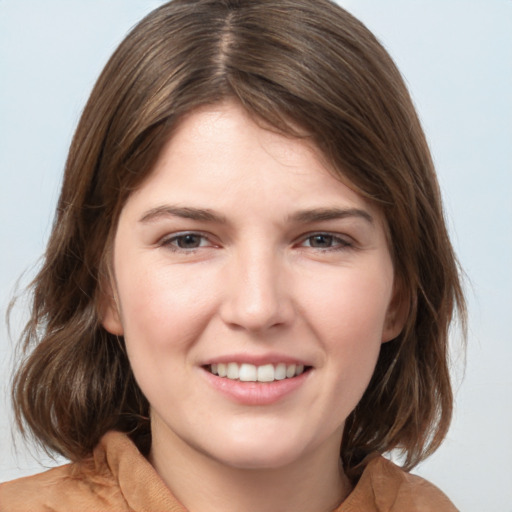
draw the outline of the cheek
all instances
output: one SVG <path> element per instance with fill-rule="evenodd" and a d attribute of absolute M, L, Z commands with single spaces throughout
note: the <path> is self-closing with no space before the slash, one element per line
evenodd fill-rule
<path fill-rule="evenodd" d="M 123 266 L 119 265 L 117 274 L 119 295 L 121 299 L 121 314 L 127 347 L 133 350 L 138 346 L 140 351 L 158 350 L 154 353 L 157 358 L 160 351 L 175 350 L 187 346 L 207 322 L 215 299 L 207 280 L 197 272 L 186 272 L 175 268 L 171 269 L 163 265 L 155 265 L 155 262 L 138 262 L 137 267 L 132 267 L 124 259 Z M 133 272 L 133 268 L 149 269 L 144 271 Z M 205 293 L 209 289 L 209 294 Z"/>
<path fill-rule="evenodd" d="M 330 340 L 334 344 L 332 348 L 346 349 L 347 345 L 361 348 L 366 344 L 380 344 L 382 340 L 382 334 L 386 321 L 388 307 L 391 299 L 393 282 L 392 271 L 384 271 L 378 268 L 373 270 L 369 267 L 360 270 L 354 269 L 327 274 L 323 276 L 317 275 L 315 280 L 306 284 L 306 288 L 300 293 L 308 299 L 303 301 L 303 314 L 308 320 L 312 328 L 322 333 L 320 339 Z M 336 339 L 343 340 L 344 343 L 335 343 Z"/>
<path fill-rule="evenodd" d="M 213 297 L 202 292 L 207 282 L 204 275 L 201 280 L 196 273 L 186 273 L 149 263 L 145 265 L 138 262 L 136 267 L 118 267 L 119 294 L 121 298 L 121 315 L 124 328 L 124 336 L 128 357 L 136 379 L 142 391 L 153 405 L 161 403 L 166 404 L 187 388 L 194 357 L 193 347 L 202 334 L 211 316 Z M 151 271 L 133 272 L 133 268 L 147 268 Z M 167 393 L 169 389 L 173 390 L 172 396 Z M 173 402 L 174 407 L 180 405 Z"/>
<path fill-rule="evenodd" d="M 335 382 L 335 395 L 346 397 L 348 410 L 353 408 L 364 392 L 372 376 L 380 352 L 386 320 L 388 307 L 392 293 L 392 270 L 377 267 L 373 272 L 370 267 L 360 271 L 342 272 L 317 280 L 316 285 L 309 288 L 308 300 L 304 308 L 304 316 L 310 328 L 323 345 L 326 366 Z"/>

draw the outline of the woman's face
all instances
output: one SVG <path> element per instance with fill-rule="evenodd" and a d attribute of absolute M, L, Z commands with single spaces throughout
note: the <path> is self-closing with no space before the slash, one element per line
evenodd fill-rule
<path fill-rule="evenodd" d="M 121 214 L 114 243 L 114 293 L 117 302 L 104 311 L 103 325 L 111 332 L 123 335 L 135 376 L 152 409 L 153 451 L 164 445 L 204 456 L 232 467 L 261 468 L 280 467 L 316 453 L 328 453 L 337 458 L 344 421 L 360 399 L 371 378 L 382 343 L 396 336 L 401 328 L 394 300 L 394 275 L 382 220 L 377 210 L 327 171 L 314 150 L 307 142 L 282 136 L 257 126 L 236 104 L 228 103 L 196 111 L 184 119 L 164 149 L 151 175 L 127 202 Z"/>

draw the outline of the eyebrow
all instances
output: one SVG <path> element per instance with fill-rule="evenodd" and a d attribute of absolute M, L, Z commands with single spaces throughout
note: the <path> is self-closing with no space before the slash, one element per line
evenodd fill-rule
<path fill-rule="evenodd" d="M 372 224 L 374 221 L 373 217 L 365 210 L 354 208 L 342 209 L 344 208 L 322 208 L 318 209 L 304 210 L 295 213 L 291 217 L 292 221 L 300 223 L 309 223 L 333 220 L 348 218 L 353 217 L 360 218 Z"/>
<path fill-rule="evenodd" d="M 181 207 L 168 205 L 164 205 L 152 209 L 144 213 L 144 214 L 138 221 L 142 223 L 149 223 L 162 218 L 171 217 L 176 217 L 205 222 L 227 223 L 227 222 L 225 217 L 218 214 L 209 209 L 205 209 L 188 207 Z"/>
<path fill-rule="evenodd" d="M 150 223 L 159 219 L 169 217 L 176 217 L 204 222 L 219 223 L 227 224 L 227 219 L 223 216 L 209 209 L 189 207 L 181 207 L 169 205 L 164 205 L 153 208 L 144 213 L 138 222 L 145 223 Z M 374 219 L 367 211 L 356 208 L 318 208 L 298 211 L 289 217 L 290 221 L 296 223 L 310 223 L 341 219 L 353 217 L 360 218 L 372 224 Z"/>

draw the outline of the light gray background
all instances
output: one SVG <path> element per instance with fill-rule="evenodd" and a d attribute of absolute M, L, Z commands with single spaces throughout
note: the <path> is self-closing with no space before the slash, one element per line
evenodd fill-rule
<path fill-rule="evenodd" d="M 512 55 L 512 0 L 340 0 L 341 4 L 367 24 L 383 42 L 397 62 L 409 84 L 431 145 L 445 199 L 446 212 L 457 253 L 467 274 L 470 323 L 468 358 L 465 378 L 461 380 L 460 352 L 454 350 L 454 374 L 457 380 L 457 406 L 453 425 L 443 447 L 415 471 L 443 488 L 462 511 L 512 511 Z M 28 269 L 22 283 L 27 282 L 42 251 L 49 232 L 68 145 L 81 110 L 104 63 L 130 27 L 146 13 L 163 2 L 152 0 L 0 0 L 0 304 L 2 316 L 12 295 L 17 278 Z M 41 470 L 22 443 L 15 454 L 11 434 L 7 393 L 13 347 L 2 318 L 0 342 L 0 481 Z M 14 318 L 14 332 L 19 327 L 18 314 Z"/>

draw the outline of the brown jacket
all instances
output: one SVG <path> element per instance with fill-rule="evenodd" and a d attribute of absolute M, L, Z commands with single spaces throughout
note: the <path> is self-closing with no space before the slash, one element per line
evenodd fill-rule
<path fill-rule="evenodd" d="M 34 476 L 26 477 L 0 485 L 0 512 L 187 512 L 175 498 L 151 466 L 126 435 L 116 432 L 110 432 L 104 436 L 91 458 L 84 462 L 65 465 Z M 440 490 L 420 477 L 406 473 L 383 457 L 376 456 L 368 464 L 359 482 L 349 496 L 334 512 L 453 512 L 457 510 Z"/>

